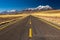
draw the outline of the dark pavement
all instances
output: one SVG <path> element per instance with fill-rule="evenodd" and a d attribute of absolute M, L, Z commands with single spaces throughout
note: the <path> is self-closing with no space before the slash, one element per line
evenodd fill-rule
<path fill-rule="evenodd" d="M 44 22 L 40 20 L 38 20 L 40 19 L 33 16 L 29 16 L 27 17 L 22 20 L 18 21 L 15 23 L 11 25 L 8 25 L 10 26 L 0 31 L 0 40 L 60 40 L 60 30 L 58 30 L 50 25 L 45 23 L 46 22 Z M 32 28 L 32 34 L 33 32 L 32 38 L 29 38 L 29 28 Z M 31 24 L 29 23 L 31 20 Z"/>

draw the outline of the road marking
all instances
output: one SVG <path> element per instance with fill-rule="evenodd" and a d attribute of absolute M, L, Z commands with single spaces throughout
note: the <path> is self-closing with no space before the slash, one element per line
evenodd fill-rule
<path fill-rule="evenodd" d="M 32 27 L 29 28 L 29 38 L 32 38 Z M 32 22 L 31 19 L 31 18 L 30 16 L 30 20 L 29 23 L 31 27 Z"/>
<path fill-rule="evenodd" d="M 30 18 L 30 23 L 28 24 L 32 24 L 31 20 L 31 16 Z"/>
<path fill-rule="evenodd" d="M 13 21 L 14 20 L 16 19 L 12 19 L 12 20 L 5 21 L 0 23 L 1 24 Z"/>
<path fill-rule="evenodd" d="M 9 23 L 8 25 L 4 25 L 4 27 L 0 28 L 0 30 L 4 30 L 3 29 L 8 27 L 8 26 L 13 24 L 16 23 L 16 22 L 21 20 L 22 19 L 26 18 L 27 16 L 20 18 L 16 18 L 19 19 L 14 22 Z"/>
<path fill-rule="evenodd" d="M 29 38 L 32 38 L 32 28 L 30 28 L 29 31 Z"/>
<path fill-rule="evenodd" d="M 49 22 L 41 18 L 40 19 L 40 20 L 50 25 L 59 30 L 60 30 L 60 27 L 57 26 L 52 24 Z M 34 16 L 35 17 L 39 18 L 40 17 Z"/>
<path fill-rule="evenodd" d="M 10 25 L 14 23 L 16 23 L 16 21 L 14 22 L 10 22 L 9 24 L 3 25 L 0 29 L 1 30 L 2 30 Z"/>
<path fill-rule="evenodd" d="M 42 21 L 50 25 L 59 30 L 60 30 L 60 27 L 58 27 L 55 25 L 54 25 L 47 21 L 43 19 L 39 19 Z"/>
<path fill-rule="evenodd" d="M 33 24 L 31 22 L 30 20 L 30 24 Z"/>

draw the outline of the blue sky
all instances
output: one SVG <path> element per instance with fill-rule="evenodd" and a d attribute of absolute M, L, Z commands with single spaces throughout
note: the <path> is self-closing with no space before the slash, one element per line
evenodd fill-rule
<path fill-rule="evenodd" d="M 20 10 L 27 8 L 34 7 L 36 7 L 40 5 L 49 5 L 56 9 L 60 9 L 60 0 L 0 0 L 0 11 L 9 10 L 13 9 Z"/>

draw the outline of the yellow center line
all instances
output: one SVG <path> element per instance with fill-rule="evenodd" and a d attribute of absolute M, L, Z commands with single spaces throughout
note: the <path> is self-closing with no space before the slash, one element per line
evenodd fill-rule
<path fill-rule="evenodd" d="M 32 38 L 32 28 L 30 28 L 29 31 L 29 38 Z"/>
<path fill-rule="evenodd" d="M 32 38 L 32 28 L 30 26 L 29 31 L 29 38 Z M 32 24 L 31 19 L 30 20 L 29 24 L 31 25 Z"/>
<path fill-rule="evenodd" d="M 30 20 L 30 24 L 33 24 L 31 22 Z"/>

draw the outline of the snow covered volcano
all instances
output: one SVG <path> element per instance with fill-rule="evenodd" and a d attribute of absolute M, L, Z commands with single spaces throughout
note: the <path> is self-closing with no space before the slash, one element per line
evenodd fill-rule
<path fill-rule="evenodd" d="M 51 6 L 47 5 L 44 6 L 40 5 L 38 7 L 34 8 L 28 8 L 25 10 L 49 10 L 53 9 Z"/>

